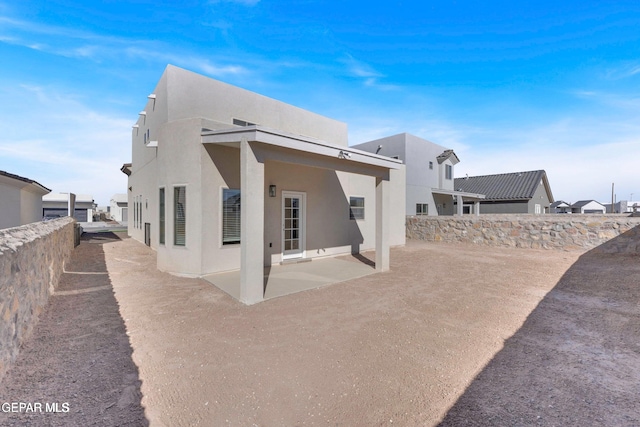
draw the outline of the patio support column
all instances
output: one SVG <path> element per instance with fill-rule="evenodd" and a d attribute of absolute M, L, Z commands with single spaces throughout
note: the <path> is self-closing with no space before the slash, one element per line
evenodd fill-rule
<path fill-rule="evenodd" d="M 458 216 L 462 216 L 463 214 L 463 199 L 461 195 L 456 195 L 457 207 L 457 214 Z"/>
<path fill-rule="evenodd" d="M 375 259 L 375 267 L 377 271 L 388 271 L 390 268 L 389 229 L 390 204 L 389 189 L 389 181 L 376 176 L 376 236 Z"/>
<path fill-rule="evenodd" d="M 240 301 L 248 305 L 263 301 L 264 291 L 264 164 L 258 160 L 251 145 L 245 138 L 241 138 L 240 147 L 241 211 L 241 247 L 240 278 Z"/>
<path fill-rule="evenodd" d="M 475 214 L 476 216 L 480 216 L 480 201 L 476 201 L 475 204 Z"/>

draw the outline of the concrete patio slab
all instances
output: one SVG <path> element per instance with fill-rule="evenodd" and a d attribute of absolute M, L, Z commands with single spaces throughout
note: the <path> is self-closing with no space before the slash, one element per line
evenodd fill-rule
<path fill-rule="evenodd" d="M 317 288 L 366 276 L 377 272 L 365 257 L 364 261 L 351 257 L 341 257 L 339 258 L 327 258 L 273 266 L 264 270 L 264 300 L 270 299 Z M 240 270 L 229 272 L 212 274 L 204 277 L 205 280 L 222 290 L 237 300 L 240 300 Z"/>

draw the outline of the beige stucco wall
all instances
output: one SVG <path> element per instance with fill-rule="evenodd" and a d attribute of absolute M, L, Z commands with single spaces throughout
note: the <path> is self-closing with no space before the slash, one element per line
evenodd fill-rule
<path fill-rule="evenodd" d="M 151 245 L 157 252 L 158 268 L 165 271 L 192 276 L 238 269 L 240 265 L 240 245 L 221 245 L 221 188 L 240 188 L 240 159 L 238 146 L 229 147 L 202 143 L 202 129 L 218 130 L 233 128 L 232 119 L 238 118 L 283 131 L 346 146 L 347 130 L 346 124 L 171 66 L 165 72 L 154 90 L 155 99 L 148 100 L 145 106 L 146 116 L 140 116 L 132 133 L 132 173 L 129 179 L 128 231 L 135 240 L 144 241 L 144 224 L 138 228 L 134 221 L 134 202 L 136 195 L 142 198 L 142 221 L 151 223 Z M 296 164 L 287 161 L 288 156 L 276 150 L 265 163 L 265 196 L 271 184 L 278 186 L 278 198 L 265 197 L 265 237 L 264 259 L 265 265 L 280 261 L 282 241 L 282 191 L 298 191 L 306 193 L 307 207 L 306 257 L 328 255 L 375 248 L 375 178 Z M 186 186 L 186 246 L 180 247 L 173 245 L 173 190 L 175 186 Z M 364 221 L 349 220 L 349 195 L 365 196 L 367 216 Z M 158 194 L 161 187 L 165 188 L 165 245 L 159 245 L 158 208 Z M 404 209 L 396 211 L 392 244 L 404 244 Z M 392 193 L 395 200 L 404 196 L 404 169 L 394 174 L 401 183 Z M 158 148 L 144 146 L 147 132 L 151 141 L 158 141 Z M 404 206 L 404 198 L 397 202 Z"/>
<path fill-rule="evenodd" d="M 43 192 L 31 191 L 28 184 L 17 181 L 16 185 L 0 180 L 0 210 L 0 229 L 20 226 L 42 220 L 42 198 Z"/>

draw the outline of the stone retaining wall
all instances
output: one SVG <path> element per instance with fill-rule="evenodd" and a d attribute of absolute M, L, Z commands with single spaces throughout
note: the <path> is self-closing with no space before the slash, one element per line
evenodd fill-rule
<path fill-rule="evenodd" d="M 543 249 L 582 250 L 598 247 L 605 253 L 640 253 L 640 218 L 633 218 L 627 215 L 564 215 L 491 215 L 452 217 L 407 217 L 406 226 L 407 239 L 425 240 L 435 242 L 456 242 L 495 246 Z"/>
<path fill-rule="evenodd" d="M 57 286 L 65 263 L 69 260 L 74 246 L 75 222 L 70 216 L 46 222 L 39 222 L 17 227 L 0 230 L 0 379 L 15 359 L 22 344 L 31 333 L 41 311 L 46 304 L 50 295 Z"/>

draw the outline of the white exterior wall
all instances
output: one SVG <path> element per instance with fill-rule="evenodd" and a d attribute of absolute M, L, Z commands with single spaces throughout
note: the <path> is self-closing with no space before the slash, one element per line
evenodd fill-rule
<path fill-rule="evenodd" d="M 191 276 L 238 269 L 240 265 L 240 245 L 222 245 L 221 201 L 223 188 L 240 189 L 240 155 L 238 147 L 202 143 L 201 134 L 203 128 L 214 130 L 234 128 L 233 118 L 241 119 L 283 132 L 306 136 L 341 145 L 347 146 L 347 128 L 346 124 L 169 65 L 154 90 L 155 97 L 145 104 L 146 115 L 140 116 L 132 134 L 132 162 L 128 196 L 128 231 L 131 238 L 144 242 L 144 222 L 151 223 L 151 247 L 157 250 L 157 263 L 160 270 Z M 282 191 L 300 191 L 306 194 L 306 257 L 325 256 L 375 248 L 375 178 L 268 159 L 265 163 L 265 232 L 264 264 L 269 265 L 282 259 Z M 173 191 L 175 186 L 186 186 L 186 245 L 182 247 L 173 245 L 174 228 Z M 391 245 L 401 245 L 405 243 L 404 210 L 394 209 Z M 365 196 L 366 216 L 364 221 L 349 220 L 349 195 Z M 161 187 L 165 188 L 165 245 L 159 245 L 159 225 L 158 194 Z M 397 182 L 391 193 L 398 206 L 404 206 L 404 168 L 391 174 Z M 142 226 L 137 228 L 134 218 L 136 196 L 142 198 Z M 268 186 L 277 185 L 277 198 L 268 197 Z M 150 141 L 157 141 L 157 148 L 145 147 L 145 137 L 148 133 Z"/>
<path fill-rule="evenodd" d="M 606 213 L 606 208 L 601 204 L 595 201 L 591 201 L 585 205 L 580 208 L 580 213 L 584 213 L 587 211 L 597 210 L 603 212 L 601 213 Z"/>
<path fill-rule="evenodd" d="M 21 189 L 17 187 L 0 182 L 0 229 L 8 228 L 23 225 L 21 219 Z"/>
<path fill-rule="evenodd" d="M 123 210 L 128 208 L 125 205 L 121 206 L 127 199 L 127 194 L 116 194 L 110 199 L 109 214 L 112 219 L 118 222 L 128 221 L 128 218 L 123 218 Z"/>
<path fill-rule="evenodd" d="M 406 215 L 416 215 L 416 203 L 427 203 L 430 216 L 437 216 L 436 202 L 432 193 L 432 188 L 438 188 L 453 191 L 454 181 L 445 179 L 445 163 L 455 167 L 451 161 L 447 160 L 440 165 L 437 160 L 438 156 L 444 152 L 447 148 L 410 134 L 404 133 L 356 145 L 352 147 L 374 153 L 378 150 L 378 146 L 383 145 L 378 154 L 390 157 L 398 156 L 406 165 L 406 194 L 404 206 Z M 433 169 L 428 168 L 430 160 L 433 165 Z M 452 169 L 452 177 L 455 176 L 455 169 Z M 448 203 L 447 207 L 452 206 L 452 203 Z"/>
<path fill-rule="evenodd" d="M 47 193 L 39 188 L 29 183 L 4 176 L 0 176 L 0 229 L 15 227 L 43 220 L 42 219 L 42 196 Z"/>

